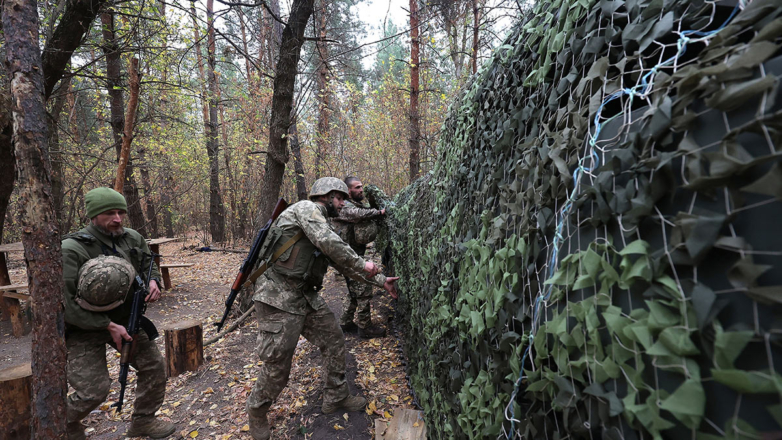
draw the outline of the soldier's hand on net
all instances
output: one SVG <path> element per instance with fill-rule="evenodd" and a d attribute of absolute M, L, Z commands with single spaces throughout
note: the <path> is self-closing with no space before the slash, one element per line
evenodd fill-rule
<path fill-rule="evenodd" d="M 366 261 L 365 264 L 364 268 L 364 272 L 366 272 L 368 278 L 372 278 L 380 272 L 380 268 L 372 262 L 370 261 Z"/>
<path fill-rule="evenodd" d="M 395 282 L 400 278 L 398 277 L 387 277 L 383 287 L 394 299 L 398 299 L 397 290 Z"/>

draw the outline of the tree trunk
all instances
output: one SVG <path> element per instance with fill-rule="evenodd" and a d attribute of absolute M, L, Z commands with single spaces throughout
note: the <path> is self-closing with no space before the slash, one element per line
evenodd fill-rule
<path fill-rule="evenodd" d="M 289 132 L 291 153 L 293 153 L 294 161 L 294 170 L 296 174 L 296 179 L 297 197 L 299 201 L 303 200 L 307 200 L 308 193 L 306 183 L 306 177 L 304 173 L 303 162 L 302 160 L 300 146 L 298 138 L 297 120 L 294 109 L 292 117 L 292 121 Z"/>
<path fill-rule="evenodd" d="M 14 102 L 13 119 L 16 162 L 21 187 L 19 203 L 29 287 L 33 305 L 32 370 L 32 438 L 41 439 L 65 438 L 67 385 L 66 378 L 66 349 L 64 335 L 64 308 L 62 300 L 62 265 L 60 240 L 51 188 L 51 168 L 48 153 L 43 71 L 38 41 L 38 13 L 36 0 L 5 0 L 2 21 L 6 39 L 6 50 Z"/>
<path fill-rule="evenodd" d="M 316 44 L 320 62 L 317 75 L 317 87 L 318 117 L 316 139 L 315 176 L 316 180 L 322 177 L 322 166 L 326 159 L 330 154 L 330 120 L 329 122 L 330 102 L 329 75 L 327 37 L 327 4 L 326 0 L 321 0 L 321 6 L 319 15 L 317 16 L 319 41 Z"/>
<path fill-rule="evenodd" d="M 479 45 L 480 12 L 479 0 L 473 0 L 473 29 L 472 52 L 472 72 L 473 74 L 477 73 L 477 64 Z"/>
<path fill-rule="evenodd" d="M 217 129 L 218 122 L 217 93 L 217 87 L 215 71 L 216 66 L 215 51 L 215 40 L 213 4 L 213 0 L 207 0 L 207 15 L 208 35 L 207 54 L 209 93 L 209 120 L 207 138 L 207 149 L 210 165 L 210 231 L 213 241 L 220 242 L 225 241 L 225 226 L 224 211 L 219 182 L 219 149 Z"/>
<path fill-rule="evenodd" d="M 54 200 L 54 207 L 58 220 L 58 228 L 62 233 L 67 232 L 63 210 L 64 206 L 63 175 L 63 158 L 59 141 L 59 133 L 58 129 L 59 119 L 70 91 L 70 77 L 67 77 L 61 84 L 52 106 L 52 110 L 47 119 L 48 125 L 49 145 L 52 167 L 52 189 Z"/>
<path fill-rule="evenodd" d="M 138 61 L 137 57 L 131 60 L 129 71 L 129 88 L 130 96 L 127 111 L 124 122 L 124 130 L 123 134 L 116 179 L 115 178 L 114 189 L 119 192 L 123 191 L 124 186 L 126 179 L 126 168 L 129 161 L 132 142 L 134 136 L 133 131 L 137 106 L 138 104 L 140 84 L 139 85 Z"/>
<path fill-rule="evenodd" d="M 156 209 L 152 195 L 152 186 L 149 171 L 149 166 L 146 156 L 146 149 L 142 147 L 139 151 L 140 171 L 144 193 L 147 216 L 149 220 L 149 234 L 146 238 L 158 238 L 159 234 Z"/>
<path fill-rule="evenodd" d="M 12 107 L 12 98 L 10 90 L 10 79 L 5 62 L 0 62 L 0 163 L 9 165 L 11 169 L 0 175 L 0 242 L 2 241 L 4 225 L 7 211 L 14 186 L 15 174 L 15 159 L 13 142 Z M 0 252 L 0 264 L 0 268 L 4 267 L 5 254 Z M 0 31 L 0 47 L 5 47 L 4 35 Z M 2 274 L 0 274 L 0 281 L 3 281 Z M 5 284 L 10 284 L 10 278 Z"/>
<path fill-rule="evenodd" d="M 419 56 L 420 50 L 419 31 L 418 0 L 410 0 L 411 52 L 410 115 L 409 113 L 410 124 L 409 153 L 409 173 L 411 182 L 418 178 L 420 171 L 420 119 L 418 106 L 419 90 Z"/>
<path fill-rule="evenodd" d="M 301 53 L 301 48 L 304 41 L 304 34 L 307 23 L 312 13 L 314 0 L 294 0 L 292 5 L 288 22 L 284 28 L 281 42 L 279 59 L 277 63 L 273 89 L 271 122 L 269 132 L 269 145 L 259 209 L 259 223 L 263 224 L 270 218 L 281 188 L 286 164 L 288 159 L 287 146 L 288 139 L 285 135 L 289 130 L 297 68 Z"/>
<path fill-rule="evenodd" d="M 116 41 L 114 19 L 113 13 L 108 12 L 101 13 L 102 31 L 104 42 L 103 50 L 105 54 L 107 70 L 107 89 L 110 99 L 111 124 L 118 162 L 120 158 L 123 139 L 122 138 L 125 128 L 125 109 L 121 83 L 121 66 L 120 49 Z M 122 192 L 127 201 L 128 209 L 128 216 L 132 228 L 137 230 L 142 235 L 146 236 L 145 220 L 139 201 L 138 192 L 133 175 L 133 169 L 132 160 L 128 159 L 125 172 L 125 180 L 122 188 Z"/>
<path fill-rule="evenodd" d="M 231 158 L 227 130 L 227 126 L 225 122 L 224 109 L 221 96 L 221 90 L 217 81 L 215 84 L 216 87 L 219 113 L 219 120 L 221 135 L 223 143 L 223 152 L 225 167 L 225 172 L 227 184 L 227 195 L 230 201 L 231 211 L 230 222 L 231 228 L 234 238 L 240 234 L 237 228 L 237 213 L 236 194 L 238 190 L 236 184 L 236 179 L 234 174 L 231 169 Z"/>

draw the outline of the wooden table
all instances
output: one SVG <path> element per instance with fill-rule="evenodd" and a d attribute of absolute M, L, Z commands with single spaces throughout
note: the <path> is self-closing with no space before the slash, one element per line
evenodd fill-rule
<path fill-rule="evenodd" d="M 154 259 L 156 264 L 160 267 L 160 245 L 163 244 L 175 241 L 183 240 L 185 238 L 173 238 L 161 237 L 154 239 L 147 239 L 147 243 L 151 251 L 155 254 L 157 254 Z"/>

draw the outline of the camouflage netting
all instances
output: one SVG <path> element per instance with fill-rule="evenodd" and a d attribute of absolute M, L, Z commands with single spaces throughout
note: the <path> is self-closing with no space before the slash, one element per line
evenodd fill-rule
<path fill-rule="evenodd" d="M 436 169 L 397 196 L 390 226 L 394 268 L 400 279 L 399 317 L 405 330 L 411 378 L 433 438 L 673 438 L 759 438 L 759 433 L 779 430 L 782 423 L 782 377 L 774 369 L 782 367 L 782 233 L 782 99 L 779 86 L 782 68 L 782 9 L 778 0 L 723 2 L 671 0 L 541 0 L 452 106 L 442 132 Z"/>

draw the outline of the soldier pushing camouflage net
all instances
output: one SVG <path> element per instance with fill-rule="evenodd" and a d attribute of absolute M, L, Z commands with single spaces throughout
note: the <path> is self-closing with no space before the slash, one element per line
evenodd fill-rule
<path fill-rule="evenodd" d="M 334 219 L 335 228 L 341 236 L 359 256 L 364 256 L 369 243 L 375 240 L 378 232 L 377 222 L 385 215 L 385 209 L 374 209 L 370 207 L 364 197 L 364 188 L 362 183 L 358 178 L 350 176 L 344 180 L 350 195 L 338 217 Z M 361 337 L 370 338 L 385 336 L 385 329 L 371 323 L 371 313 L 372 285 L 355 281 L 345 276 L 348 293 L 345 297 L 343 313 L 340 319 L 340 324 L 343 330 L 347 332 L 358 330 Z"/>
<path fill-rule="evenodd" d="M 320 348 L 326 370 L 322 410 L 327 414 L 338 410 L 359 411 L 366 405 L 366 399 L 359 396 L 350 396 L 345 378 L 345 341 L 336 319 L 319 293 L 329 262 L 333 263 L 341 272 L 355 280 L 382 287 L 396 298 L 395 278 L 382 275 L 376 265 L 361 258 L 337 235 L 328 219 L 338 216 L 348 196 L 347 186 L 339 179 L 328 177 L 317 180 L 314 184 L 308 200 L 299 202 L 287 208 L 273 224 L 260 252 L 261 261 L 272 261 L 269 269 L 258 278 L 254 299 L 259 323 L 258 354 L 263 362 L 257 380 L 247 401 L 250 432 L 254 439 L 268 439 L 271 435 L 267 414 L 271 405 L 287 383 L 299 334 Z"/>

